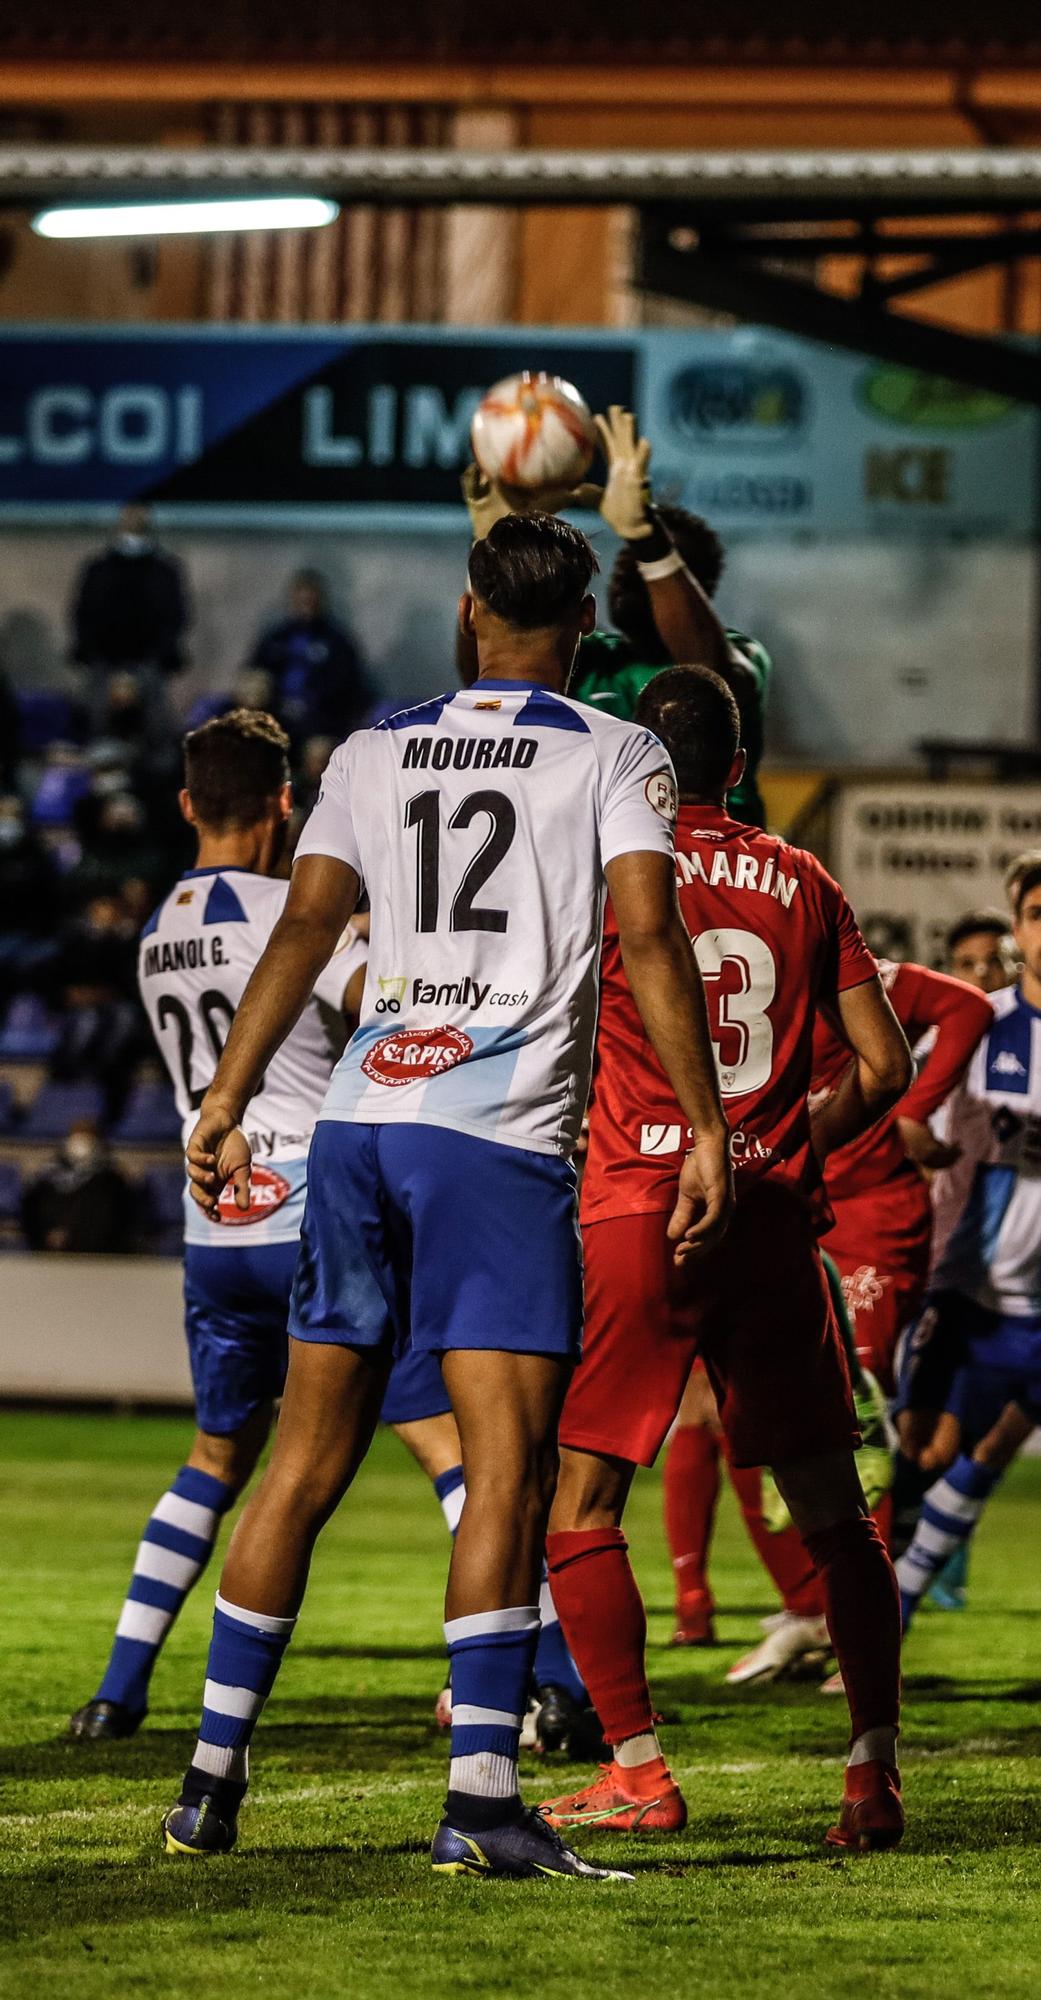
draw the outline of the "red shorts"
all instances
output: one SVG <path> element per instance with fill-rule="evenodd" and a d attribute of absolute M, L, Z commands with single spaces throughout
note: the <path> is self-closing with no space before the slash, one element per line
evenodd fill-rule
<path fill-rule="evenodd" d="M 561 1444 L 651 1466 L 674 1419 L 695 1357 L 703 1358 L 714 1390 L 730 1456 L 736 1466 L 770 1465 L 859 1443 L 846 1360 L 809 1214 L 803 1202 L 784 1189 L 760 1185 L 741 1200 L 726 1236 L 714 1252 L 678 1271 L 666 1235 L 667 1213 L 623 1216 L 584 1226 L 586 1325 L 583 1357 L 569 1390 L 560 1425 Z"/>
<path fill-rule="evenodd" d="M 844 1199 L 832 1199 L 836 1227 L 823 1238 L 823 1246 L 838 1267 L 858 1355 L 863 1365 L 871 1369 L 887 1392 L 893 1392 L 893 1360 L 899 1336 L 919 1309 L 928 1277 L 932 1230 L 932 1204 L 927 1186 L 919 1177 L 904 1176 Z"/>

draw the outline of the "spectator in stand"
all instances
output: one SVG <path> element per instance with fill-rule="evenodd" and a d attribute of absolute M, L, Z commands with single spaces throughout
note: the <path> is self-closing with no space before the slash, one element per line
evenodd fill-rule
<path fill-rule="evenodd" d="M 167 712 L 166 680 L 186 665 L 185 635 L 191 614 L 181 565 L 155 543 L 148 508 L 133 502 L 122 509 L 114 542 L 79 572 L 72 612 L 73 633 L 72 660 L 86 669 L 86 692 L 93 734 L 105 733 L 109 720 L 112 677 L 132 674 L 138 683 L 141 702 L 156 728 L 163 726 Z"/>
<path fill-rule="evenodd" d="M 22 800 L 15 794 L 0 796 L 0 1003 L 5 1003 L 12 992 L 38 981 L 54 954 L 52 936 L 56 918 L 60 878 L 39 836 L 27 824 Z"/>
<path fill-rule="evenodd" d="M 51 1077 L 58 1082 L 98 1081 L 105 1091 L 109 1118 L 115 1118 L 121 1109 L 139 1059 L 149 1051 L 147 1031 L 136 997 L 137 926 L 116 895 L 98 894 L 89 901 L 84 911 L 65 924 L 59 938 L 56 976 L 62 1015 L 61 1035 L 51 1062 Z"/>
<path fill-rule="evenodd" d="M 17 772 L 20 752 L 21 720 L 16 696 L 9 678 L 0 668 L 0 788 L 7 788 L 13 784 Z"/>
<path fill-rule="evenodd" d="M 22 1227 L 30 1249 L 53 1252 L 117 1254 L 134 1248 L 132 1227 L 133 1189 L 112 1158 L 106 1143 L 90 1120 L 75 1122 L 55 1158 L 26 1188 L 21 1203 Z"/>
<path fill-rule="evenodd" d="M 265 632 L 255 647 L 248 664 L 268 675 L 267 703 L 289 733 L 295 751 L 311 736 L 328 736 L 338 743 L 361 721 L 371 698 L 362 658 L 353 636 L 329 612 L 325 583 L 318 572 L 305 568 L 294 575 L 289 590 L 289 615 Z"/>

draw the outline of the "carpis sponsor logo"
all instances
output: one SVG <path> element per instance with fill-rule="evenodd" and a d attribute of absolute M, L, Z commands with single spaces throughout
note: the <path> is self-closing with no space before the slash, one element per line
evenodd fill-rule
<path fill-rule="evenodd" d="M 474 1045 L 470 1036 L 451 1025 L 424 1029 L 403 1029 L 381 1036 L 366 1053 L 361 1065 L 363 1073 L 372 1081 L 390 1087 L 396 1087 L 438 1076 L 462 1062 L 472 1053 Z"/>
<path fill-rule="evenodd" d="M 262 1221 L 277 1211 L 285 1202 L 292 1191 L 290 1183 L 273 1169 L 259 1165 L 254 1162 L 251 1167 L 250 1180 L 250 1205 L 247 1211 L 240 1210 L 236 1205 L 233 1185 L 229 1182 L 222 1191 L 214 1220 L 224 1226 L 246 1226 Z"/>

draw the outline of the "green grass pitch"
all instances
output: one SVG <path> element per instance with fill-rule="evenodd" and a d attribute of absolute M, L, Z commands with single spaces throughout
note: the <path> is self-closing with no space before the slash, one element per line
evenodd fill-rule
<path fill-rule="evenodd" d="M 192 1746 L 215 1570 L 188 1604 L 153 1683 L 154 1711 L 130 1745 L 79 1747 L 62 1736 L 67 1714 L 94 1691 L 143 1518 L 182 1457 L 188 1424 L 168 1418 L 0 1414 L 0 1644 L 4 1732 L 0 1766 L 0 1991 L 32 2000 L 107 2000 L 137 1992 L 162 2000 L 255 1994 L 322 2000 L 439 2000 L 448 1995 L 674 1996 L 877 1996 L 877 2000 L 1007 2000 L 1041 1985 L 1041 1461 L 1022 1463 L 988 1513 L 974 1557 L 968 1612 L 922 1615 L 908 1652 L 904 1763 L 910 1830 L 902 1852 L 858 1861 L 827 1857 L 819 1842 L 839 1797 L 845 1709 L 810 1686 L 728 1691 L 721 1674 L 773 1604 L 729 1499 L 722 1508 L 715 1566 L 724 1645 L 708 1654 L 669 1653 L 669 1583 L 656 1478 L 638 1482 L 629 1531 L 651 1614 L 651 1675 L 666 1721 L 665 1740 L 692 1807 L 689 1833 L 676 1840 L 586 1838 L 584 1846 L 634 1868 L 636 1885 L 479 1884 L 433 1877 L 426 1856 L 445 1781 L 446 1748 L 431 1719 L 442 1671 L 439 1623 L 447 1541 L 435 1499 L 392 1435 L 380 1436 L 357 1486 L 321 1543 L 305 1612 L 254 1749 L 254 1789 L 236 1854 L 202 1863 L 163 1858 L 156 1828 Z M 528 1798 L 563 1787 L 574 1767 L 527 1760 Z"/>

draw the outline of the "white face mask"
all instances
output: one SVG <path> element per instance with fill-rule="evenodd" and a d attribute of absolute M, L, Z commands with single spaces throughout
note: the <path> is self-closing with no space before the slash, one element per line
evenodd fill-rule
<path fill-rule="evenodd" d="M 120 553 L 129 556 L 138 556 L 148 551 L 151 545 L 150 540 L 147 536 L 128 533 L 122 533 L 118 536 L 116 545 Z"/>
<path fill-rule="evenodd" d="M 97 1140 L 87 1133 L 72 1133 L 67 1138 L 65 1148 L 66 1157 L 72 1164 L 80 1165 L 95 1157 L 99 1149 Z"/>

